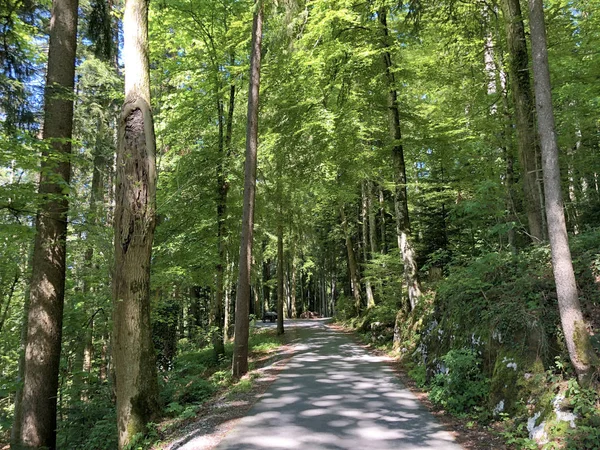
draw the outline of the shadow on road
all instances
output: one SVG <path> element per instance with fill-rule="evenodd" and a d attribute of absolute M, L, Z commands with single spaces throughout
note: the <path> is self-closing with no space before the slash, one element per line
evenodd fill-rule
<path fill-rule="evenodd" d="M 270 449 L 361 449 L 460 449 L 453 439 L 408 390 L 401 385 L 390 368 L 385 365 L 382 358 L 369 354 L 344 334 L 325 328 L 325 320 L 286 321 L 286 327 L 296 333 L 294 357 L 290 360 L 278 379 L 218 447 L 222 450 L 241 449 L 247 450 Z M 273 324 L 260 324 L 267 327 Z"/>

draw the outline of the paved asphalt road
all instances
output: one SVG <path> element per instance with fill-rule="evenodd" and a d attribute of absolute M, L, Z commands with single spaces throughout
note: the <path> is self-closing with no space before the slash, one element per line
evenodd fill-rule
<path fill-rule="evenodd" d="M 298 320 L 285 323 L 288 331 L 298 336 L 295 354 L 262 398 L 222 441 L 217 450 L 299 449 L 306 450 L 334 449 L 339 450 L 438 449 L 457 450 L 461 448 L 441 425 L 395 377 L 392 370 L 383 363 L 383 359 L 369 354 L 344 334 L 327 328 L 322 320 Z"/>

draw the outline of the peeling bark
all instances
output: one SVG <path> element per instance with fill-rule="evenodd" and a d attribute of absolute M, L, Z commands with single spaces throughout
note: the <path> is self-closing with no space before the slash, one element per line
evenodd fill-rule
<path fill-rule="evenodd" d="M 150 312 L 150 272 L 151 254 L 155 222 L 156 173 L 154 128 L 150 102 L 147 25 L 148 13 L 146 0 L 126 0 L 124 22 L 125 99 L 119 126 L 119 140 L 116 169 L 116 184 L 114 224 L 115 271 L 113 279 L 113 350 L 117 405 L 117 421 L 119 449 L 125 448 L 135 434 L 145 432 L 147 423 L 156 417 L 158 410 L 158 389 L 154 349 L 151 335 Z"/>

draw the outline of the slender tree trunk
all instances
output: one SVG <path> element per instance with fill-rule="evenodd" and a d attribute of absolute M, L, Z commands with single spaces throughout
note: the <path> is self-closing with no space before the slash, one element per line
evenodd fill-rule
<path fill-rule="evenodd" d="M 502 0 L 501 4 L 506 24 L 506 34 L 509 51 L 509 73 L 512 95 L 515 111 L 518 154 L 523 174 L 522 180 L 524 197 L 524 204 L 528 219 L 530 237 L 535 244 L 544 240 L 546 236 L 544 226 L 543 203 L 543 195 L 539 180 L 540 169 L 539 164 L 539 157 L 534 124 L 534 102 L 531 87 L 528 63 L 529 62 L 525 31 L 520 4 L 520 0 Z"/>
<path fill-rule="evenodd" d="M 581 145 L 581 133 L 579 129 L 576 133 L 577 141 L 575 148 L 570 149 L 567 153 L 568 159 L 568 167 L 567 172 L 568 180 L 569 206 L 566 210 L 571 213 L 569 214 L 570 218 L 569 222 L 575 235 L 579 234 L 580 227 L 579 224 L 579 219 L 578 202 L 576 190 L 576 180 L 574 162 L 574 155 L 579 149 Z"/>
<path fill-rule="evenodd" d="M 220 158 L 217 169 L 217 187 L 218 191 L 217 212 L 218 258 L 216 280 L 216 291 L 212 308 L 211 320 L 215 330 L 213 336 L 213 347 L 217 358 L 221 357 L 225 351 L 224 345 L 225 333 L 224 326 L 225 322 L 224 315 L 224 276 L 226 260 L 226 238 L 227 232 L 226 228 L 227 200 L 229 186 L 226 180 L 225 167 L 226 157 L 229 156 L 232 134 L 232 126 L 235 101 L 235 84 L 230 86 L 229 108 L 225 126 L 225 134 L 223 123 L 224 117 L 222 102 L 218 100 L 219 128 L 219 146 Z"/>
<path fill-rule="evenodd" d="M 368 197 L 366 189 L 366 182 L 362 181 L 362 225 L 363 247 L 363 258 L 365 266 L 369 260 L 369 238 L 368 225 L 369 217 L 368 212 L 369 208 Z M 375 302 L 370 280 L 365 277 L 365 286 L 367 301 L 367 308 L 375 307 Z"/>
<path fill-rule="evenodd" d="M 292 249 L 290 274 L 291 282 L 290 290 L 291 304 L 291 314 L 292 318 L 297 318 L 298 316 L 296 293 L 297 287 L 297 269 L 296 262 L 295 247 L 292 242 Z"/>
<path fill-rule="evenodd" d="M 291 295 L 290 282 L 291 284 L 290 275 L 290 267 L 289 258 L 286 258 L 284 262 L 284 290 L 285 294 L 284 296 L 285 300 L 284 307 L 284 311 L 285 317 L 289 319 L 292 318 L 291 313 Z"/>
<path fill-rule="evenodd" d="M 386 77 L 388 82 L 388 113 L 390 133 L 393 141 L 392 158 L 395 177 L 395 188 L 394 201 L 396 217 L 396 229 L 399 249 L 401 253 L 404 265 L 404 275 L 407 288 L 409 306 L 411 310 L 415 308 L 421 295 L 420 284 L 418 278 L 418 269 L 414 250 L 410 238 L 410 225 L 408 207 L 407 184 L 403 147 L 401 143 L 401 134 L 399 108 L 392 61 L 390 52 L 389 35 L 387 23 L 387 12 L 383 7 L 378 14 L 383 34 L 383 57 Z"/>
<path fill-rule="evenodd" d="M 102 342 L 100 359 L 99 376 L 100 381 L 103 382 L 107 380 L 108 373 L 109 367 L 109 335 L 108 330 L 104 330 L 106 331 L 102 334 Z"/>
<path fill-rule="evenodd" d="M 302 314 L 306 311 L 305 295 L 305 291 L 304 282 L 305 278 L 303 273 L 301 270 L 300 275 L 300 295 Z"/>
<path fill-rule="evenodd" d="M 383 189 L 380 185 L 378 192 L 379 207 L 380 219 L 380 227 L 381 241 L 380 250 L 381 254 L 387 254 L 387 245 L 386 234 L 387 226 L 385 208 L 385 198 Z"/>
<path fill-rule="evenodd" d="M 150 263 L 155 224 L 156 169 L 155 154 L 155 139 L 150 99 L 148 52 L 148 2 L 144 0 L 126 0 L 123 23 L 124 35 L 123 59 L 125 63 L 125 98 L 119 126 L 119 142 L 117 156 L 117 168 L 116 199 L 114 224 L 115 268 L 113 280 L 113 355 L 116 383 L 118 439 L 120 449 L 124 448 L 137 433 L 145 432 L 147 423 L 157 416 L 158 408 L 158 390 L 154 350 L 151 336 L 150 317 Z"/>
<path fill-rule="evenodd" d="M 16 272 L 8 292 L 7 295 L 6 303 L 4 306 L 4 310 L 0 318 L 0 333 L 4 326 L 14 295 L 15 290 L 20 278 L 21 273 L 19 269 L 17 268 Z"/>
<path fill-rule="evenodd" d="M 231 317 L 232 313 L 231 308 L 231 282 L 233 267 L 227 269 L 226 276 L 224 294 L 224 340 L 231 340 Z M 234 265 L 232 264 L 228 264 L 228 267 Z"/>
<path fill-rule="evenodd" d="M 234 348 L 232 366 L 232 375 L 236 378 L 243 376 L 248 370 L 248 348 L 249 326 L 248 322 L 250 295 L 250 289 L 255 197 L 258 137 L 258 118 L 261 54 L 263 11 L 261 0 L 257 0 L 256 10 L 253 20 L 252 42 L 251 47 L 249 92 L 247 128 L 243 214 L 238 283 L 236 294 L 235 329 Z"/>
<path fill-rule="evenodd" d="M 542 0 L 528 0 L 530 15 L 530 24 L 538 127 L 541 143 L 545 193 L 545 202 L 548 221 L 548 232 L 552 256 L 552 262 L 557 291 L 558 303 L 564 337 L 571 361 L 580 380 L 585 383 L 589 382 L 592 366 L 598 362 L 593 350 L 580 306 L 569 246 L 562 199 L 558 148 L 555 131 L 555 123 L 552 103 L 545 23 Z"/>
<path fill-rule="evenodd" d="M 78 0 L 53 0 L 45 97 L 43 138 L 49 145 L 50 150 L 44 150 L 41 167 L 39 190 L 42 201 L 37 214 L 37 231 L 34 249 L 29 304 L 27 342 L 25 354 L 21 417 L 20 442 L 14 447 L 56 449 L 56 414 L 64 300 L 68 198 L 65 187 L 69 185 L 71 168 L 70 161 L 73 118 L 73 97 L 77 27 Z"/>
<path fill-rule="evenodd" d="M 11 430 L 10 440 L 12 449 L 19 450 L 21 442 L 21 435 L 23 396 L 22 382 L 24 378 L 25 356 L 25 352 L 27 341 L 27 337 L 30 294 L 29 291 L 31 285 L 29 282 L 25 298 L 22 319 L 22 324 L 20 336 L 19 358 L 17 380 L 17 389 L 15 393 L 14 410 L 14 418 Z"/>
<path fill-rule="evenodd" d="M 271 294 L 270 289 L 268 282 L 271 276 L 270 273 L 270 260 L 267 259 L 266 261 L 263 261 L 262 281 L 263 287 L 263 311 L 260 311 L 263 313 L 267 311 L 269 307 L 270 297 Z M 266 247 L 266 243 L 263 241 L 263 253 Z"/>
<path fill-rule="evenodd" d="M 92 227 L 88 232 L 88 234 L 92 232 L 93 228 L 98 224 L 100 207 L 99 203 L 103 198 L 103 180 L 102 171 L 106 164 L 101 143 L 103 135 L 106 131 L 102 120 L 98 120 L 98 129 L 94 148 L 93 167 L 89 209 L 88 216 L 86 219 L 88 226 Z M 83 352 L 81 360 L 82 374 L 81 380 L 82 384 L 80 397 L 82 401 L 88 401 L 88 396 L 87 387 L 92 366 L 93 352 L 93 341 L 94 319 L 91 305 L 87 304 L 85 308 L 86 312 L 91 315 L 87 324 L 83 344 Z M 87 242 L 87 248 L 84 256 L 86 270 L 88 271 L 87 276 L 83 283 L 83 294 L 86 299 L 89 298 L 92 289 L 89 279 L 93 267 L 94 245 Z M 104 109 L 108 108 L 108 104 L 102 105 Z"/>
<path fill-rule="evenodd" d="M 371 181 L 367 181 L 367 201 L 368 215 L 369 235 L 370 253 L 372 258 L 377 252 L 376 217 L 375 215 L 373 193 L 373 185 Z"/>
<path fill-rule="evenodd" d="M 354 299 L 356 314 L 359 315 L 360 313 L 362 301 L 361 297 L 360 286 L 358 271 L 358 267 L 355 254 L 353 247 L 351 236 L 350 236 L 346 217 L 343 206 L 340 210 L 347 252 L 348 258 L 348 265 L 350 277 L 351 289 Z"/>
<path fill-rule="evenodd" d="M 280 335 L 284 334 L 284 257 L 283 232 L 283 225 L 281 222 L 281 216 L 282 212 L 280 207 L 279 210 L 279 217 L 277 229 L 277 334 Z"/>

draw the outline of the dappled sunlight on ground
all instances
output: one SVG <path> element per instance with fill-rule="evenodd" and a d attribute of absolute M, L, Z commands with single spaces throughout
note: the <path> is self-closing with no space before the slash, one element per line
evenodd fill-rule
<path fill-rule="evenodd" d="M 308 450 L 327 449 L 460 449 L 453 439 L 406 388 L 400 385 L 392 370 L 384 364 L 385 358 L 370 355 L 347 336 L 327 328 L 323 319 L 286 322 L 286 329 L 293 328 L 298 335 L 294 356 L 262 398 L 225 438 L 218 448 L 222 450 L 231 449 L 249 450 L 258 449 L 304 449 Z M 187 445 L 181 448 L 189 450 L 197 447 Z"/>

